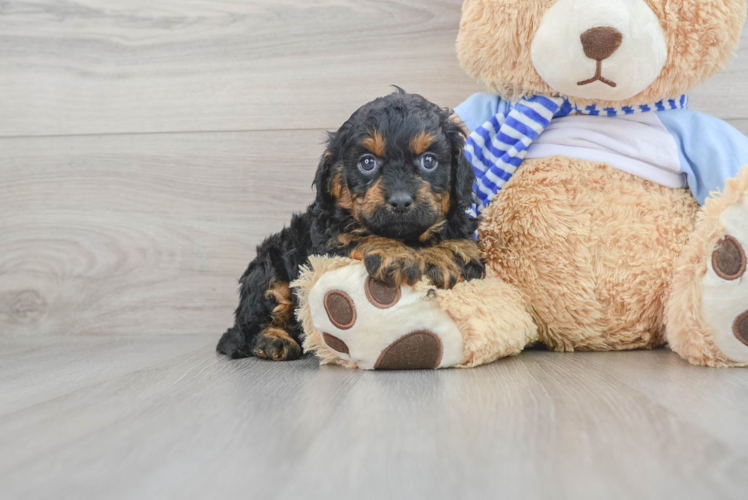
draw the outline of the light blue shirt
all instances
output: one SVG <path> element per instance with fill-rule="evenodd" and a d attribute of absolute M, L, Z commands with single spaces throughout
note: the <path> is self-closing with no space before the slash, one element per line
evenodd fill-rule
<path fill-rule="evenodd" d="M 724 189 L 727 180 L 736 176 L 742 167 L 748 164 L 748 138 L 724 121 L 703 113 L 687 109 L 662 111 L 652 111 L 671 135 L 676 145 L 680 170 L 685 179 L 684 185 L 689 187 L 697 201 L 702 205 L 712 192 Z M 471 132 L 484 124 L 497 114 L 511 108 L 511 103 L 493 94 L 475 94 L 454 110 Z"/>

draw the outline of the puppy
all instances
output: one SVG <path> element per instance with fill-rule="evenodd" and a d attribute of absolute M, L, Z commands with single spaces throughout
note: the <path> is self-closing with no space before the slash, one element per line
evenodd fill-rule
<path fill-rule="evenodd" d="M 414 284 L 426 275 L 437 288 L 450 288 L 461 281 L 485 277 L 485 267 L 473 237 L 478 222 L 465 213 L 473 201 L 474 172 L 462 154 L 467 133 L 449 112 L 422 97 L 399 90 L 395 93 L 364 105 L 335 133 L 331 133 L 315 177 L 316 199 L 304 213 L 294 215 L 289 226 L 266 239 L 257 249 L 257 255 L 240 279 L 240 302 L 235 314 L 235 324 L 220 339 L 216 350 L 232 358 L 253 356 L 277 361 L 297 359 L 302 354 L 299 342 L 302 330 L 294 315 L 296 300 L 289 284 L 296 278 L 310 255 L 346 256 L 363 261 L 369 274 L 374 278 L 393 285 Z"/>

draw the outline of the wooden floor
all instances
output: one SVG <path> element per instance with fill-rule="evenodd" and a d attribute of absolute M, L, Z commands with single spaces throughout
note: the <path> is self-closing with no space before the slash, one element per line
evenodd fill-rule
<path fill-rule="evenodd" d="M 0 337 L 0 490 L 6 499 L 73 498 L 77 499 L 360 498 L 369 499 L 540 498 L 578 499 L 653 498 L 705 499 L 744 498 L 748 489 L 748 425 L 748 371 L 703 369 L 690 366 L 670 351 L 573 354 L 530 352 L 474 370 L 374 373 L 319 366 L 313 358 L 280 365 L 254 359 L 231 362 L 214 354 L 215 337 L 198 335 Z"/>
<path fill-rule="evenodd" d="M 252 360 L 232 362 L 214 355 L 216 338 L 230 324 L 236 301 L 236 280 L 254 254 L 254 246 L 312 200 L 311 182 L 327 130 L 336 128 L 359 106 L 399 85 L 449 107 L 484 89 L 461 71 L 454 50 L 462 0 L 0 0 L 0 499 L 41 499 L 384 498 L 746 498 L 748 487 L 748 370 L 713 370 L 690 367 L 669 351 L 566 355 L 532 352 L 476 370 L 373 374 L 318 367 L 314 358 L 281 365 Z M 748 29 L 737 58 L 725 72 L 691 92 L 691 107 L 718 116 L 748 135 Z"/>

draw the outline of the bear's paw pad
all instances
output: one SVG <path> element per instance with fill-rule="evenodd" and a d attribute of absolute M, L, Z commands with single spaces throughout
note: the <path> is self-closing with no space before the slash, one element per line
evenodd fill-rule
<path fill-rule="evenodd" d="M 704 292 L 703 297 L 704 318 L 713 330 L 715 344 L 731 360 L 739 362 L 748 362 L 748 285 L 746 248 L 748 250 L 748 204 L 745 200 L 730 207 L 721 214 L 720 221 L 727 232 L 715 245 L 707 262 L 707 272 L 703 279 Z"/>
<path fill-rule="evenodd" d="M 733 281 L 740 278 L 745 274 L 746 268 L 746 253 L 742 246 L 736 238 L 728 235 L 719 241 L 712 255 L 712 266 L 716 274 L 721 278 L 727 281 Z"/>
<path fill-rule="evenodd" d="M 435 369 L 439 366 L 443 353 L 442 343 L 437 335 L 429 331 L 418 331 L 406 335 L 392 344 L 383 351 L 375 366 L 376 370 L 402 370 L 425 369 Z"/>
<path fill-rule="evenodd" d="M 445 368 L 460 363 L 462 359 L 462 336 L 454 322 L 439 306 L 432 291 L 420 291 L 408 286 L 392 286 L 368 276 L 365 267 L 358 265 L 351 265 L 325 274 L 310 291 L 309 304 L 313 324 L 319 332 L 325 345 L 334 351 L 340 358 L 357 363 L 359 368 L 372 370 L 412 370 Z"/>

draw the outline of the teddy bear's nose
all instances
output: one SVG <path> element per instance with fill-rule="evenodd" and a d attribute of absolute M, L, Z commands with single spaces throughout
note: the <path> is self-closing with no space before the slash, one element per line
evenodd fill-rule
<path fill-rule="evenodd" d="M 606 26 L 590 28 L 581 35 L 581 40 L 585 54 L 589 58 L 599 61 L 604 60 L 612 56 L 621 45 L 623 40 L 623 34 L 614 27 Z"/>

